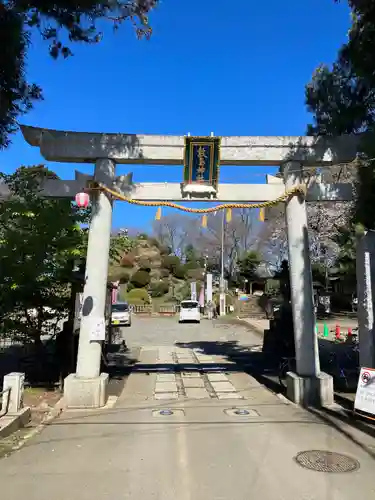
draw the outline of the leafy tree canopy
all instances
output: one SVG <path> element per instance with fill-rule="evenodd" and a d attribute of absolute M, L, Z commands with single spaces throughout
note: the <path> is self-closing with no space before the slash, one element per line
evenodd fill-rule
<path fill-rule="evenodd" d="M 330 67 L 322 65 L 316 70 L 311 81 L 306 87 L 306 101 L 308 109 L 313 113 L 314 123 L 308 127 L 308 134 L 336 135 L 367 132 L 358 149 L 361 160 L 357 165 L 357 193 L 355 206 L 352 214 L 350 227 L 343 228 L 338 237 L 340 241 L 339 270 L 353 273 L 355 255 L 354 250 L 355 234 L 364 228 L 375 229 L 375 213 L 373 209 L 375 202 L 375 144 L 374 140 L 375 124 L 375 60 L 373 56 L 375 49 L 375 0 L 348 0 L 352 16 L 352 22 L 348 35 L 348 40 L 339 50 L 336 62 Z"/>
<path fill-rule="evenodd" d="M 89 210 L 80 209 L 68 200 L 44 199 L 39 196 L 40 181 L 47 177 L 57 178 L 55 174 L 42 166 L 30 167 L 22 167 L 10 175 L 0 174 L 0 181 L 5 182 L 12 192 L 12 198 L 0 203 L 0 323 L 7 335 L 26 335 L 38 340 L 51 319 L 56 320 L 58 316 L 62 317 L 67 312 L 68 284 L 71 279 L 74 260 L 83 256 L 85 252 L 85 237 L 80 224 L 88 222 Z"/>
<path fill-rule="evenodd" d="M 139 38 L 148 37 L 152 34 L 148 21 L 148 12 L 157 5 L 157 0 L 115 0 L 100 2 L 93 0 L 80 0 L 80 2 L 72 2 L 68 0 L 57 0 L 53 2 L 46 0 L 0 0 L 0 47 L 7 49 L 1 51 L 0 58 L 0 149 L 9 145 L 9 135 L 17 130 L 17 120 L 19 116 L 29 111 L 35 101 L 42 98 L 42 90 L 36 83 L 28 83 L 26 73 L 26 59 L 32 32 L 36 30 L 49 45 L 49 53 L 55 59 L 61 56 L 66 58 L 72 55 L 71 44 L 75 42 L 82 42 L 92 44 L 100 42 L 102 35 L 97 26 L 98 20 L 107 20 L 117 29 L 121 23 L 127 20 L 131 21 Z M 62 42 L 63 38 L 68 38 L 68 45 Z"/>
<path fill-rule="evenodd" d="M 250 280 L 254 279 L 256 270 L 258 267 L 261 260 L 259 253 L 255 251 L 248 251 L 243 257 L 243 258 L 238 261 L 238 264 L 240 275 L 246 279 Z"/>

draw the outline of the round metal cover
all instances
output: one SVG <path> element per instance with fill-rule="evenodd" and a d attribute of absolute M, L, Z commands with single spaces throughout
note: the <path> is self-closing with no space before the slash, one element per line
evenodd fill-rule
<path fill-rule="evenodd" d="M 296 462 L 301 466 L 307 469 L 322 472 L 336 473 L 351 472 L 358 470 L 360 466 L 359 462 L 355 459 L 339 453 L 321 450 L 311 450 L 300 452 L 295 458 Z"/>
<path fill-rule="evenodd" d="M 168 416 L 173 415 L 173 411 L 169 409 L 164 409 L 166 410 L 160 410 L 159 414 L 164 416 Z"/>
<path fill-rule="evenodd" d="M 249 415 L 249 411 L 245 409 L 238 409 L 234 411 L 235 414 L 240 416 L 244 416 Z"/>

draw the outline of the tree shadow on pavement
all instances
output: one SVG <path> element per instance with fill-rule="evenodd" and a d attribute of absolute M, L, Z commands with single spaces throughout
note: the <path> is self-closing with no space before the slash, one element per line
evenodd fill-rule
<path fill-rule="evenodd" d="M 252 376 L 259 382 L 274 392 L 282 392 L 281 388 L 278 382 L 278 360 L 262 353 L 262 345 L 243 345 L 236 341 L 192 341 L 190 342 L 182 342 L 176 343 L 176 347 L 190 349 L 200 351 L 207 355 L 223 357 L 234 365 L 228 365 L 222 364 L 219 366 L 226 366 L 226 371 L 242 371 Z M 213 365 L 211 364 L 211 370 Z"/>
<path fill-rule="evenodd" d="M 321 408 L 322 409 L 307 408 L 307 411 L 337 431 L 342 435 L 366 452 L 371 458 L 375 460 L 375 445 L 369 446 L 358 439 L 349 429 L 345 429 L 344 426 L 348 426 L 353 428 L 353 432 L 359 431 L 375 439 L 375 429 L 373 426 L 369 425 L 350 414 L 347 415 L 339 411 L 325 407 Z"/>

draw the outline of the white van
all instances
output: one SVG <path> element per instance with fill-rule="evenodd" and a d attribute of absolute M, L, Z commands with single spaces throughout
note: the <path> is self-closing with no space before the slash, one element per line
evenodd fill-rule
<path fill-rule="evenodd" d="M 200 323 L 200 307 L 198 302 L 193 300 L 185 300 L 180 302 L 180 312 L 179 321 L 180 323 L 188 321 Z"/>
<path fill-rule="evenodd" d="M 111 325 L 118 327 L 126 326 L 131 327 L 131 312 L 128 303 L 124 302 L 118 302 L 113 304 L 112 303 Z"/>

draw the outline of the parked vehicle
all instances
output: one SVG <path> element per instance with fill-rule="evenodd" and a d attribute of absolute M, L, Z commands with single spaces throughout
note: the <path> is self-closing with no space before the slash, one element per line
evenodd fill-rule
<path fill-rule="evenodd" d="M 112 325 L 117 327 L 126 326 L 131 327 L 131 312 L 129 306 L 127 302 L 117 302 L 112 305 L 111 322 Z"/>
<path fill-rule="evenodd" d="M 181 301 L 180 306 L 180 310 L 179 321 L 180 323 L 185 322 L 195 322 L 200 323 L 200 307 L 198 301 L 188 300 L 184 300 L 186 301 Z"/>

